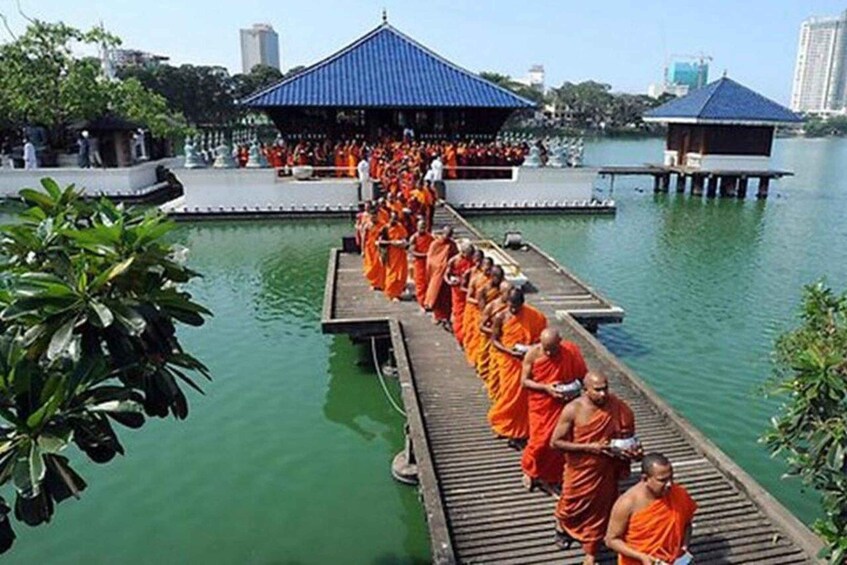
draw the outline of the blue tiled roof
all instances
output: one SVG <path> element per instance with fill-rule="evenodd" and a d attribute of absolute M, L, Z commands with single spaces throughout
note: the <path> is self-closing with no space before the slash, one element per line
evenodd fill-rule
<path fill-rule="evenodd" d="M 796 123 L 802 122 L 802 118 L 791 111 L 742 85 L 728 78 L 724 77 L 699 89 L 693 91 L 686 96 L 673 100 L 646 112 L 643 117 L 648 121 L 715 123 L 763 124 Z"/>
<path fill-rule="evenodd" d="M 242 101 L 247 106 L 257 108 L 280 106 L 393 107 L 447 107 L 522 108 L 535 107 L 534 103 L 492 83 L 471 72 L 454 65 L 389 25 L 384 23 L 349 46 L 295 75 L 248 97 Z"/>

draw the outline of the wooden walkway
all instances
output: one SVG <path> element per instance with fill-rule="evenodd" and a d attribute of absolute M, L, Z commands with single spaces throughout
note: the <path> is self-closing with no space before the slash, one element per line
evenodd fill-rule
<path fill-rule="evenodd" d="M 420 490 L 429 525 L 434 563 L 580 563 L 581 550 L 560 551 L 552 544 L 554 498 L 541 492 L 527 493 L 521 489 L 520 454 L 493 436 L 485 418 L 490 403 L 480 381 L 466 363 L 452 335 L 432 323 L 413 302 L 389 303 L 381 294 L 369 290 L 362 275 L 360 256 L 333 251 L 329 263 L 322 324 L 325 333 L 347 333 L 356 337 L 385 336 L 390 339 L 397 362 L 405 408 L 419 468 Z M 636 413 L 637 432 L 648 451 L 661 451 L 673 459 L 676 479 L 687 487 L 699 505 L 691 548 L 699 563 L 810 563 L 820 546 L 819 539 L 710 442 L 673 411 L 572 317 L 561 313 L 573 307 L 569 293 L 572 276 L 532 246 L 528 251 L 515 251 L 510 254 L 526 270 L 535 290 L 526 297 L 560 328 L 562 335 L 580 345 L 589 367 L 608 376 L 613 392 L 627 401 Z M 478 238 L 480 234 L 449 209 L 439 210 L 435 224 L 453 224 L 458 237 Z M 606 552 L 604 562 L 614 558 Z"/>

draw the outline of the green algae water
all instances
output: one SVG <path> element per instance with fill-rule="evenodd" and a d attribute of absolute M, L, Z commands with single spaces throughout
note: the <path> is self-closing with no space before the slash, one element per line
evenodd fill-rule
<path fill-rule="evenodd" d="M 205 384 L 205 397 L 188 391 L 192 410 L 186 422 L 152 421 L 140 431 L 120 430 L 128 454 L 105 465 L 76 464 L 90 485 L 80 501 L 63 502 L 51 524 L 34 529 L 17 524 L 18 542 L 2 561 L 15 564 L 328 563 L 412 563 L 429 561 L 426 523 L 414 489 L 394 484 L 388 471 L 392 456 L 402 448 L 402 418 L 391 410 L 366 360 L 367 354 L 342 337 L 322 336 L 319 323 L 328 252 L 350 228 L 347 221 L 286 221 L 181 224 L 175 237 L 190 248 L 190 265 L 206 275 L 190 288 L 216 315 L 203 329 L 182 331 L 185 345 L 209 365 L 216 380 Z M 802 285 L 824 276 L 839 290 L 847 287 L 847 141 L 779 140 L 776 147 L 775 163 L 798 174 L 773 184 L 768 202 L 695 199 L 674 194 L 655 197 L 648 179 L 616 180 L 614 196 L 620 206 L 616 217 L 507 217 L 473 220 L 494 237 L 516 227 L 628 312 L 624 324 L 602 328 L 600 338 L 675 407 L 803 520 L 816 516 L 816 497 L 779 478 L 784 468 L 755 443 L 776 406 L 756 392 L 770 372 L 769 356 L 775 337 L 792 324 Z M 660 159 L 662 142 L 650 140 L 589 143 L 585 154 L 589 164 L 639 164 Z M 601 196 L 608 197 L 608 182 L 597 181 Z"/>
<path fill-rule="evenodd" d="M 19 540 L 2 561 L 12 563 L 102 564 L 240 563 L 411 563 L 428 561 L 428 538 L 423 512 L 414 489 L 396 484 L 390 476 L 390 460 L 403 446 L 403 418 L 391 410 L 361 352 L 345 338 L 322 336 L 319 324 L 328 251 L 348 229 L 347 221 L 279 223 L 208 223 L 180 226 L 176 238 L 191 249 L 189 264 L 206 276 L 191 286 L 198 300 L 213 309 L 215 316 L 203 329 L 183 331 L 185 346 L 208 364 L 215 381 L 204 385 L 205 397 L 188 390 L 191 412 L 186 421 L 152 421 L 140 431 L 119 430 L 128 454 L 105 465 L 79 465 L 89 485 L 81 500 L 62 503 L 52 523 L 35 529 L 16 524 Z"/>

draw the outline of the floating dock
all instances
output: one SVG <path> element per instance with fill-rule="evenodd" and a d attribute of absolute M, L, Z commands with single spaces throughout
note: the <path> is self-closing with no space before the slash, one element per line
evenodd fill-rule
<path fill-rule="evenodd" d="M 415 302 L 390 303 L 379 293 L 370 290 L 362 274 L 360 255 L 331 251 L 321 321 L 323 333 L 345 333 L 356 339 L 388 339 L 394 352 L 411 439 L 418 468 L 419 486 L 430 534 L 434 563 L 580 563 L 583 555 L 577 546 L 560 552 L 553 544 L 555 498 L 540 492 L 527 493 L 521 486 L 520 454 L 493 436 L 485 418 L 490 404 L 482 383 L 466 362 L 453 337 L 423 315 Z M 506 252 L 531 280 L 527 300 L 542 311 L 563 336 L 579 345 L 589 367 L 608 376 L 612 391 L 629 403 L 636 415 L 637 432 L 647 451 L 661 451 L 673 460 L 676 480 L 687 487 L 698 504 L 691 549 L 698 563 L 758 563 L 779 564 L 812 563 L 821 543 L 816 536 L 711 442 L 674 411 L 636 375 L 602 345 L 585 326 L 621 321 L 624 313 L 536 247 L 528 244 L 524 249 Z M 482 235 L 453 209 L 446 207 L 437 210 L 435 225 L 453 225 L 457 238 L 479 239 Z M 607 552 L 600 557 L 610 563 L 614 556 Z M 638 470 L 624 487 L 634 482 Z"/>

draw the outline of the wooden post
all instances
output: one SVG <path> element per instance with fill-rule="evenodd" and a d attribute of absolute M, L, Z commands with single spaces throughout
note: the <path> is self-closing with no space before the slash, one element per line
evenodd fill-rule
<path fill-rule="evenodd" d="M 736 195 L 738 199 L 745 199 L 747 191 L 748 185 L 748 179 L 746 176 L 742 176 L 739 180 L 738 186 L 737 190 Z"/>
<path fill-rule="evenodd" d="M 654 178 L 654 193 L 656 193 L 660 192 L 660 176 L 662 175 L 655 175 Z"/>
<path fill-rule="evenodd" d="M 720 177 L 720 187 L 719 191 L 721 197 L 734 197 L 736 193 L 737 187 L 738 177 L 732 176 Z"/>
<path fill-rule="evenodd" d="M 712 198 L 716 196 L 717 192 L 718 182 L 719 178 L 716 176 L 709 176 L 706 193 L 707 197 Z"/>
<path fill-rule="evenodd" d="M 685 193 L 686 183 L 687 179 L 685 175 L 679 172 L 676 177 L 676 193 Z"/>
<path fill-rule="evenodd" d="M 666 193 L 669 191 L 670 179 L 670 174 L 669 173 L 661 175 L 660 180 L 659 188 L 660 192 Z"/>
<path fill-rule="evenodd" d="M 692 176 L 691 191 L 692 196 L 702 196 L 704 187 L 704 183 L 705 177 L 702 175 L 696 174 Z"/>
<path fill-rule="evenodd" d="M 769 177 L 759 177 L 759 186 L 757 194 L 757 198 L 762 199 L 766 199 L 768 195 L 768 191 L 769 187 L 770 179 Z"/>

